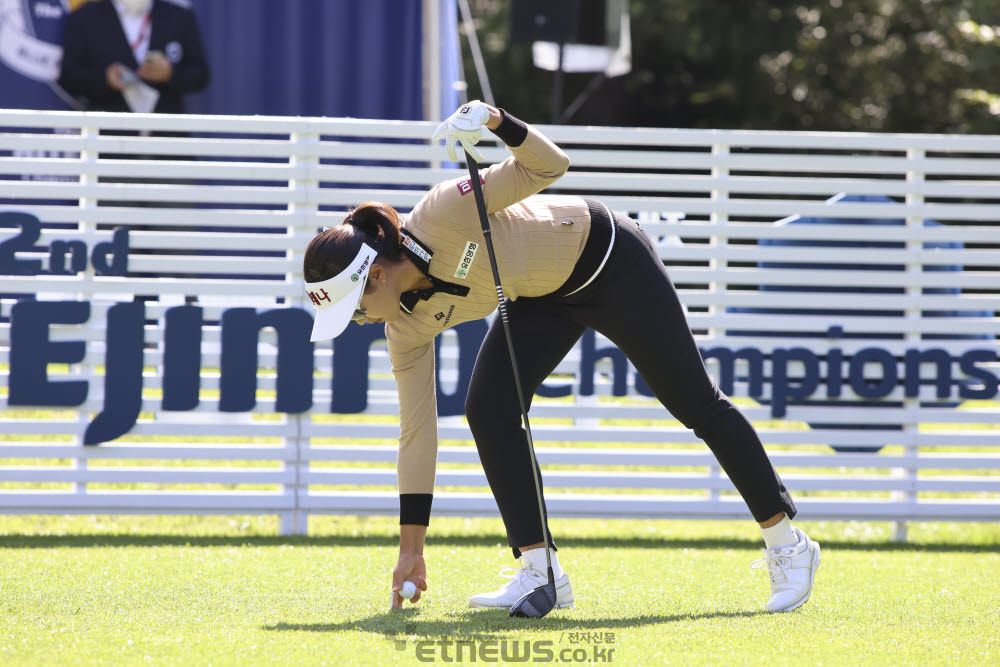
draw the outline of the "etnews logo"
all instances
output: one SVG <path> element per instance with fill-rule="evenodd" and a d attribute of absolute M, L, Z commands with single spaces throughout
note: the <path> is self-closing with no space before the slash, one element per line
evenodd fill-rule
<path fill-rule="evenodd" d="M 559 641 L 547 640 L 520 640 L 507 637 L 498 637 L 494 639 L 462 639 L 450 634 L 436 639 L 417 639 L 408 644 L 405 637 L 389 636 L 397 651 L 404 651 L 412 644 L 414 655 L 419 662 L 470 663 L 482 662 L 489 663 L 550 662 L 563 663 L 612 663 L 617 649 L 615 632 L 573 632 L 561 634 Z M 415 627 L 409 624 L 405 630 L 406 635 L 416 635 Z"/>

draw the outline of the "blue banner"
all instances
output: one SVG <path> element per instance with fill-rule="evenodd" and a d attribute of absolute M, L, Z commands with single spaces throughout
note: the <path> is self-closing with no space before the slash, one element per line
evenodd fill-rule
<path fill-rule="evenodd" d="M 212 70 L 212 82 L 206 90 L 190 98 L 187 109 L 193 113 L 334 116 L 407 119 L 422 119 L 421 3 L 404 0 L 336 0 L 329 2 L 321 0 L 216 0 L 194 4 L 207 57 Z"/>

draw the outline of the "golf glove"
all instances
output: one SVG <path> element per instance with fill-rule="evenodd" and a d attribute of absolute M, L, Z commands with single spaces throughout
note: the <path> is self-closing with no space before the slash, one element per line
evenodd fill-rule
<path fill-rule="evenodd" d="M 482 136 L 482 126 L 490 120 L 490 112 L 488 106 L 479 100 L 473 100 L 462 106 L 439 126 L 432 137 L 432 141 L 436 141 L 443 137 L 446 139 L 446 148 L 450 161 L 458 162 L 455 151 L 456 143 L 461 143 L 462 147 L 468 152 L 477 163 L 485 160 L 475 146 Z"/>

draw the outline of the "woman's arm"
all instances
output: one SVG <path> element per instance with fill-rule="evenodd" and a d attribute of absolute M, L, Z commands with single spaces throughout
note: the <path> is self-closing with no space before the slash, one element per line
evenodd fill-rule
<path fill-rule="evenodd" d="M 435 479 L 437 448 L 437 418 L 434 347 L 433 342 L 429 342 L 409 352 L 400 353 L 394 349 L 392 325 L 389 325 L 390 353 L 398 394 L 400 421 L 399 449 L 397 455 L 397 475 L 400 498 L 400 523 L 428 525 Z"/>
<path fill-rule="evenodd" d="M 511 157 L 480 172 L 483 183 L 483 192 L 488 213 L 499 211 L 543 190 L 561 177 L 568 170 L 569 158 L 562 150 L 535 129 L 503 110 L 478 102 L 489 114 L 484 124 L 503 142 L 512 153 Z M 478 225 L 478 213 L 468 176 L 456 180 L 444 182 L 434 188 L 419 202 L 412 215 L 417 219 L 424 216 L 445 222 Z"/>
<path fill-rule="evenodd" d="M 489 129 L 492 131 L 497 129 L 503 121 L 503 115 L 499 109 L 489 105 L 485 105 L 490 114 L 490 118 L 485 125 Z"/>
<path fill-rule="evenodd" d="M 400 504 L 400 544 L 399 555 L 392 581 L 392 604 L 393 608 L 402 606 L 402 598 L 397 594 L 405 580 L 411 581 L 417 586 L 418 592 L 411 601 L 418 601 L 421 591 L 426 590 L 426 569 L 423 556 L 423 549 L 432 503 L 437 451 L 437 417 L 433 341 L 406 352 L 399 351 L 389 330 L 390 349 L 399 397 L 400 419 L 400 436 L 397 460 L 397 473 Z"/>
<path fill-rule="evenodd" d="M 497 110 L 501 121 L 491 128 L 495 121 L 492 112 L 490 120 L 486 126 L 505 144 L 512 154 L 510 158 L 481 172 L 484 196 L 488 213 L 499 211 L 543 190 L 554 183 L 566 173 L 570 164 L 569 157 L 562 150 L 533 127 L 502 110 Z"/>

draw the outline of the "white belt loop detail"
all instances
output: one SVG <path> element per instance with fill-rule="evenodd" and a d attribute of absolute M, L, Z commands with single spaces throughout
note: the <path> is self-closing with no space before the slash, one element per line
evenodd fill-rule
<path fill-rule="evenodd" d="M 616 231 L 615 220 L 609 208 L 602 202 L 600 202 L 608 214 L 611 227 L 611 238 L 608 249 L 600 265 L 594 273 L 585 283 L 575 290 L 565 295 L 567 297 L 580 291 L 590 284 L 601 272 L 610 256 L 615 241 Z"/>

